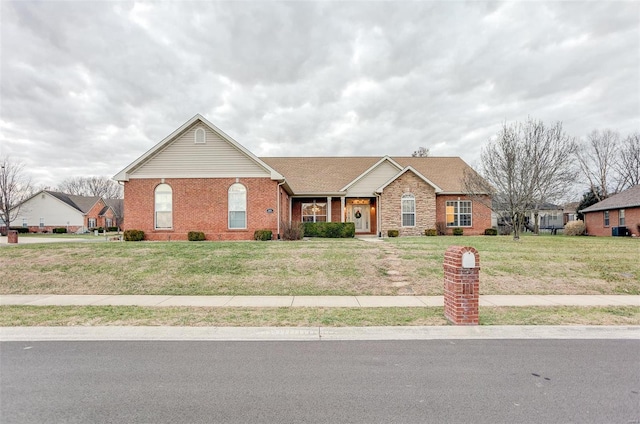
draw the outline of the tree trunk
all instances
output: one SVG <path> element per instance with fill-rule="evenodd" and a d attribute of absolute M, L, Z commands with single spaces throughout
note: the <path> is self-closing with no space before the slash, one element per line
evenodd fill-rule
<path fill-rule="evenodd" d="M 539 211 L 535 210 L 537 211 L 534 211 L 534 234 L 538 235 L 539 233 Z"/>

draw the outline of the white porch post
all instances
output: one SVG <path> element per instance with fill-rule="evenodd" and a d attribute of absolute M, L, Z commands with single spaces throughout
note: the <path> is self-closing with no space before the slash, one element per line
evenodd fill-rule
<path fill-rule="evenodd" d="M 327 222 L 331 222 L 331 199 L 332 199 L 331 197 L 327 197 Z"/>
<path fill-rule="evenodd" d="M 340 214 L 341 212 L 341 222 L 344 223 L 345 221 L 345 197 L 343 196 L 339 199 L 341 199 L 341 209 Z"/>

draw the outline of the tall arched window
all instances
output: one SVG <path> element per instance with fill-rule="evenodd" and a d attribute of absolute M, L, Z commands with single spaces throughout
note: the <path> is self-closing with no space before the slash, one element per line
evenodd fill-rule
<path fill-rule="evenodd" d="M 406 193 L 402 195 L 402 227 L 415 227 L 415 196 L 410 193 Z"/>
<path fill-rule="evenodd" d="M 244 229 L 247 227 L 246 220 L 246 211 L 247 207 L 246 196 L 246 190 L 245 186 L 239 183 L 235 183 L 228 189 L 228 212 L 229 216 L 228 220 L 230 229 Z"/>
<path fill-rule="evenodd" d="M 172 190 L 170 185 L 162 183 L 158 185 L 155 190 L 155 229 L 172 229 Z"/>

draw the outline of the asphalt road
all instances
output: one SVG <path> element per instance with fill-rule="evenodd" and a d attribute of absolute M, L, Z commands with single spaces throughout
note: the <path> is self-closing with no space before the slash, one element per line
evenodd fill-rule
<path fill-rule="evenodd" d="M 424 340 L 417 341 L 204 342 L 131 341 L 117 342 L 6 342 L 0 343 L 0 423 L 429 423 L 640 423 L 640 340 Z"/>

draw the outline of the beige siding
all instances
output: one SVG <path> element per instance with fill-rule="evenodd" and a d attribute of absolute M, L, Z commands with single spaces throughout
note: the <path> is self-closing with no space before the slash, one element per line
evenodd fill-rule
<path fill-rule="evenodd" d="M 44 218 L 44 225 L 48 226 L 65 227 L 66 225 L 75 226 L 84 226 L 84 218 L 81 212 L 63 202 L 47 193 L 40 193 L 23 204 L 18 215 L 11 224 L 13 226 L 22 226 L 23 218 L 26 218 L 28 226 L 38 226 L 40 222 L 40 218 Z"/>
<path fill-rule="evenodd" d="M 218 135 L 205 126 L 197 124 L 188 129 L 173 142 L 150 159 L 139 168 L 132 171 L 131 178 L 196 178 L 245 177 L 270 177 L 270 173 Z M 195 132 L 196 128 L 204 128 L 206 132 L 206 144 L 195 144 Z"/>
<path fill-rule="evenodd" d="M 399 169 L 387 161 L 382 161 L 376 168 L 372 170 L 348 189 L 347 197 L 371 197 L 376 189 L 385 184 L 399 172 Z"/>

